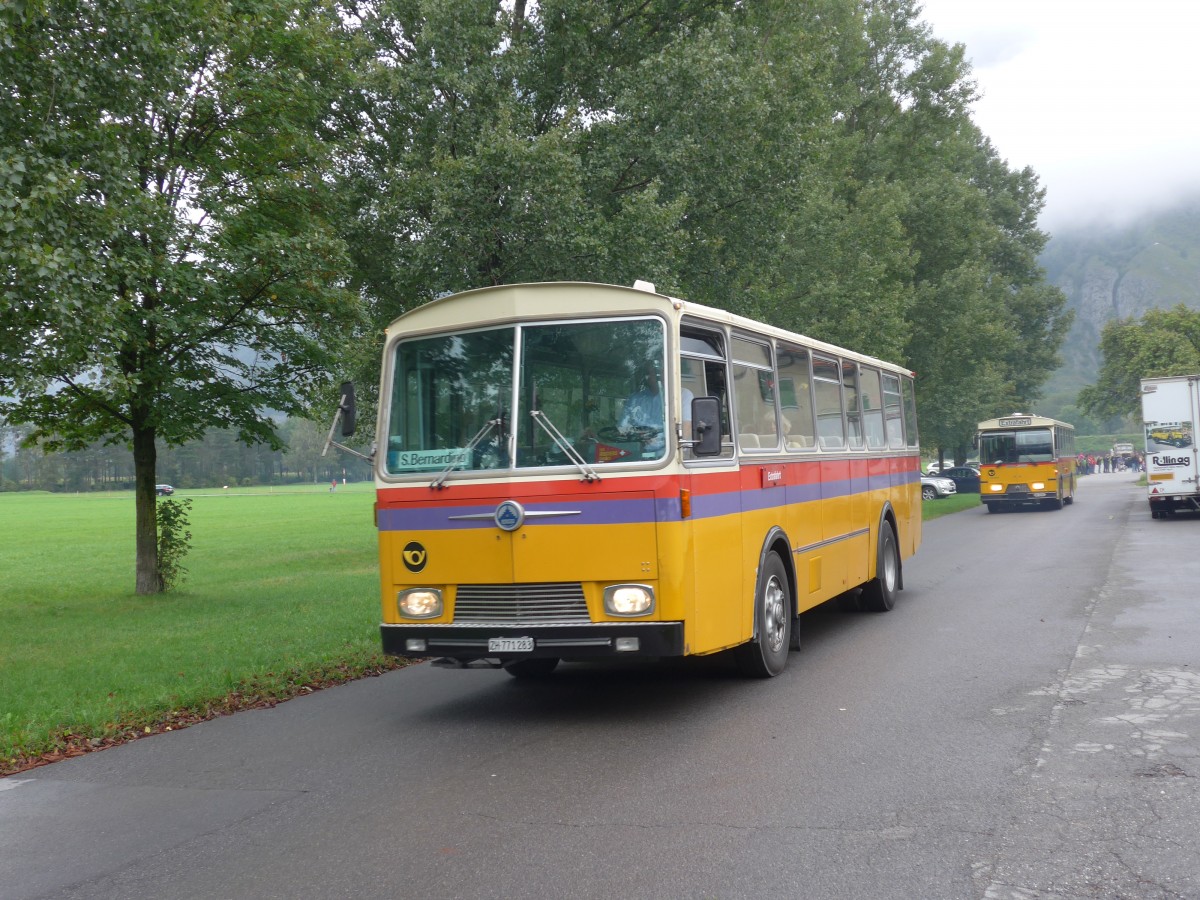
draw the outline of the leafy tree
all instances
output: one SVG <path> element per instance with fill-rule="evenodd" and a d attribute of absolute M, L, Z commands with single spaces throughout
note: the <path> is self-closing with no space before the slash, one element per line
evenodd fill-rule
<path fill-rule="evenodd" d="M 356 47 L 333 2 L 280 0 L 46 0 L 0 20 L 0 291 L 0 411 L 12 424 L 32 426 L 27 439 L 49 449 L 79 449 L 99 440 L 132 448 L 136 485 L 136 590 L 151 594 L 163 588 L 156 541 L 156 439 L 176 447 L 214 426 L 234 429 L 244 442 L 279 443 L 266 409 L 298 413 L 323 380 L 327 354 L 358 315 L 357 300 L 345 286 L 346 248 L 338 236 L 333 174 L 342 135 L 336 113 L 351 84 Z"/>
<path fill-rule="evenodd" d="M 631 162 L 601 142 L 616 93 L 646 55 L 733 3 L 708 0 L 659 0 L 633 5 L 616 0 L 500 4 L 494 0 L 383 0 L 370 6 L 362 27 L 376 51 L 366 86 L 358 96 L 362 120 L 372 137 L 353 171 L 361 217 L 351 241 L 363 289 L 374 298 L 380 322 L 446 292 L 492 284 L 563 278 L 631 282 L 635 276 L 662 281 L 669 275 L 683 207 L 660 201 L 654 181 L 623 177 Z"/>
<path fill-rule="evenodd" d="M 1110 320 L 1103 329 L 1100 344 L 1103 360 L 1097 383 L 1081 390 L 1077 403 L 1084 411 L 1095 417 L 1136 416 L 1140 413 L 1140 379 L 1149 377 L 1200 373 L 1200 312 L 1179 304 L 1172 309 L 1149 309 L 1140 320 Z"/>
<path fill-rule="evenodd" d="M 1011 171 L 969 117 L 976 89 L 962 49 L 933 39 L 913 0 L 876 0 L 865 5 L 865 28 L 841 32 L 842 81 L 855 86 L 856 94 L 843 118 L 842 152 L 853 177 L 845 182 L 851 196 L 882 182 L 892 186 L 895 212 L 906 235 L 913 261 L 912 300 L 905 308 L 907 330 L 903 357 L 917 373 L 923 443 L 954 452 L 966 444 L 978 420 L 1030 404 L 1057 363 L 1057 352 L 1071 320 L 1063 293 L 1047 285 L 1036 260 L 1047 238 L 1035 225 L 1045 197 L 1032 170 Z"/>

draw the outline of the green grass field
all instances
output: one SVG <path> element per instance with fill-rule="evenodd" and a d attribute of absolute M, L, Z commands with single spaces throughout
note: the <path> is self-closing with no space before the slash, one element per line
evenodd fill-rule
<path fill-rule="evenodd" d="M 978 508 L 981 504 L 979 493 L 962 493 L 939 499 L 922 501 L 922 517 L 924 521 L 929 521 L 951 513 L 958 512 L 965 509 Z"/>
<path fill-rule="evenodd" d="M 344 486 L 331 493 L 327 486 L 179 492 L 175 498 L 191 497 L 192 550 L 182 562 L 189 572 L 178 590 L 148 598 L 134 594 L 133 494 L 127 493 L 60 495 L 29 493 L 0 494 L 0 724 L 0 773 L 11 769 L 19 757 L 36 756 L 73 742 L 104 741 L 178 718 L 202 718 L 229 697 L 250 692 L 266 701 L 294 694 L 304 684 L 339 680 L 388 665 L 379 654 L 377 548 L 373 518 L 373 487 L 365 484 Z"/>

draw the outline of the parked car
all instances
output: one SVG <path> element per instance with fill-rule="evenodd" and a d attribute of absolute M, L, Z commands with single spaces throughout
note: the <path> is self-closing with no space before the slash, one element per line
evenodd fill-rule
<path fill-rule="evenodd" d="M 927 475 L 921 477 L 922 491 L 922 500 L 940 499 L 957 493 L 957 489 L 953 480 L 936 475 L 931 476 Z"/>
<path fill-rule="evenodd" d="M 939 474 L 941 467 L 941 463 L 934 461 L 929 463 L 927 467 L 927 474 L 934 475 Z"/>
<path fill-rule="evenodd" d="M 156 496 L 169 496 L 174 493 L 174 489 L 172 485 L 168 484 L 156 484 Z"/>
<path fill-rule="evenodd" d="M 939 477 L 950 478 L 955 484 L 958 493 L 980 493 L 980 473 L 978 469 L 970 466 L 956 466 L 950 467 L 939 473 Z"/>

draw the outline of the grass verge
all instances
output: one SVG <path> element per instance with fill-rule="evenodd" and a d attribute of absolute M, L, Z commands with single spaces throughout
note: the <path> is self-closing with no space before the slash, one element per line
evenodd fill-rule
<path fill-rule="evenodd" d="M 925 522 L 945 515 L 961 511 L 965 509 L 979 507 L 981 502 L 979 493 L 961 493 L 938 499 L 922 501 L 922 517 Z"/>
<path fill-rule="evenodd" d="M 379 653 L 377 550 L 370 485 L 350 485 L 336 489 L 237 489 L 179 493 L 194 498 L 191 514 L 192 549 L 183 562 L 189 573 L 177 591 L 145 598 L 134 593 L 134 506 L 132 493 L 65 495 L 21 493 L 0 494 L 0 571 L 5 573 L 0 591 L 0 775 L 244 708 L 267 705 L 335 683 L 385 671 L 406 664 Z"/>

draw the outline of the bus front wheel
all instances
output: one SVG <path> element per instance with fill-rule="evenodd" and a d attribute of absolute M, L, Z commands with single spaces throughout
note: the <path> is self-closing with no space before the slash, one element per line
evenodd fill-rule
<path fill-rule="evenodd" d="M 876 577 L 865 585 L 862 596 L 863 606 L 868 610 L 878 612 L 890 611 L 894 606 L 898 590 L 900 565 L 898 549 L 894 530 L 889 522 L 884 522 L 881 527 L 876 565 Z"/>
<path fill-rule="evenodd" d="M 743 674 L 753 677 L 765 678 L 777 675 L 785 668 L 790 647 L 790 636 L 792 615 L 790 589 L 786 571 L 778 555 L 772 552 L 768 555 L 760 576 L 755 599 L 755 637 L 748 643 L 736 648 L 736 661 Z"/>

